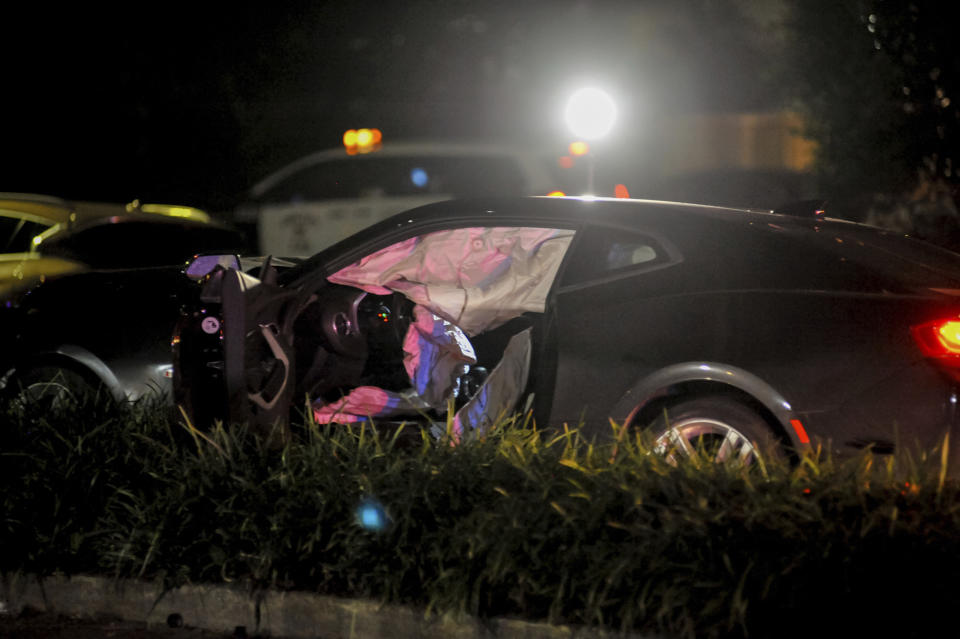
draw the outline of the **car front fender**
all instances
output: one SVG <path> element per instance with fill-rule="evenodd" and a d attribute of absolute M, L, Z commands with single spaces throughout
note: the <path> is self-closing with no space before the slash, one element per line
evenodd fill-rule
<path fill-rule="evenodd" d="M 4 382 L 16 375 L 18 370 L 25 371 L 37 366 L 56 366 L 72 369 L 88 378 L 92 381 L 96 380 L 103 384 L 113 396 L 119 399 L 126 397 L 127 393 L 125 387 L 106 363 L 91 351 L 79 346 L 66 344 L 50 350 L 30 354 L 29 358 L 14 366 L 4 377 Z"/>

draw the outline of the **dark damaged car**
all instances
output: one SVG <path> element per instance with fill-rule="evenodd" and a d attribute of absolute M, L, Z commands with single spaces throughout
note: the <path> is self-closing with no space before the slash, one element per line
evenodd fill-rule
<path fill-rule="evenodd" d="M 258 263 L 250 269 L 224 268 L 220 257 L 194 267 L 208 273 L 192 307 L 182 316 L 175 342 L 175 399 L 201 423 L 221 419 L 250 422 L 269 430 L 307 407 L 319 423 L 386 422 L 420 419 L 452 423 L 461 436 L 484 429 L 501 414 L 530 409 L 540 425 L 582 424 L 587 433 L 608 434 L 610 420 L 654 431 L 661 441 L 682 449 L 707 438 L 719 458 L 752 457 L 759 442 L 795 451 L 822 440 L 846 451 L 871 447 L 882 454 L 904 445 L 931 446 L 956 427 L 956 387 L 960 366 L 960 256 L 892 233 L 811 213 L 809 217 L 662 202 L 560 198 L 518 198 L 445 202 L 421 207 L 384 221 L 296 265 Z"/>

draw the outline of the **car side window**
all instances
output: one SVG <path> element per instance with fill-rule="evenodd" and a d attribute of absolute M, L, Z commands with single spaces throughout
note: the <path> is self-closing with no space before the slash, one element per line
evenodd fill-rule
<path fill-rule="evenodd" d="M 589 227 L 583 233 L 572 253 L 569 263 L 565 266 L 561 285 L 579 284 L 628 272 L 640 271 L 669 263 L 675 259 L 664 247 L 662 242 L 648 235 L 618 228 L 602 227 Z"/>
<path fill-rule="evenodd" d="M 49 225 L 17 217 L 0 216 L 0 253 L 16 253 L 29 252 L 32 247 L 33 238 L 47 229 Z"/>

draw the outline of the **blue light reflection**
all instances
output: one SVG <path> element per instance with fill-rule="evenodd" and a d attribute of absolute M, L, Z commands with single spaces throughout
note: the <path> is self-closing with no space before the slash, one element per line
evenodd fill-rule
<path fill-rule="evenodd" d="M 382 504 L 374 498 L 369 497 L 363 499 L 358 506 L 355 512 L 355 517 L 358 524 L 366 530 L 373 532 L 381 532 L 385 530 L 389 523 L 389 518 Z"/>
<path fill-rule="evenodd" d="M 411 170 L 410 178 L 414 185 L 421 188 L 425 187 L 429 181 L 429 177 L 427 173 L 424 169 L 420 168 L 415 168 Z"/>

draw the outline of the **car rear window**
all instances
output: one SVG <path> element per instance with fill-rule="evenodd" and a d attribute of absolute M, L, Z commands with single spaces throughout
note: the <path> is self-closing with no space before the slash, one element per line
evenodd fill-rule
<path fill-rule="evenodd" d="M 666 250 L 661 242 L 647 234 L 616 228 L 600 226 L 588 226 L 583 232 L 569 263 L 565 268 L 562 285 L 578 284 L 617 276 L 622 273 L 635 273 L 655 268 L 678 261 L 677 256 Z"/>
<path fill-rule="evenodd" d="M 240 235 L 231 229 L 212 225 L 187 224 L 170 221 L 124 220 L 97 224 L 44 243 L 41 247 L 42 254 L 66 257 L 83 262 L 95 268 L 138 268 L 182 264 L 198 253 L 235 252 L 243 245 Z"/>
<path fill-rule="evenodd" d="M 322 162 L 301 170 L 285 179 L 262 196 L 262 202 L 281 203 L 376 196 L 390 197 L 434 194 L 455 197 L 465 197 L 495 195 L 523 195 L 526 188 L 523 174 L 516 160 L 506 155 L 479 156 L 356 157 Z"/>

